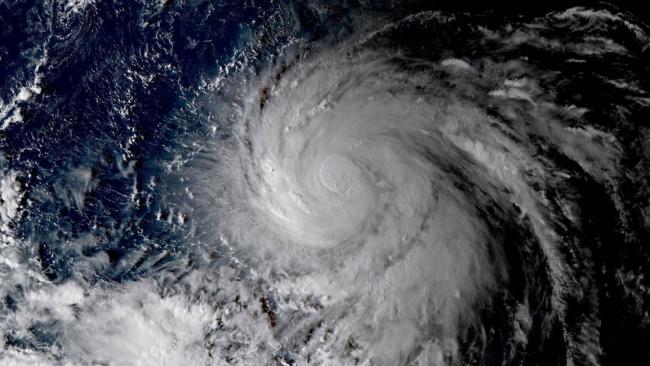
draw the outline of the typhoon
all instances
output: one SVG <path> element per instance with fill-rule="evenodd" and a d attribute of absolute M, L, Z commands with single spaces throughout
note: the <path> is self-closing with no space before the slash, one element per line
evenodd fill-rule
<path fill-rule="evenodd" d="M 3 56 L 23 47 L 24 60 L 2 57 L 0 120 L 0 296 L 0 363 L 14 365 L 617 365 L 650 363 L 650 248 L 650 130 L 649 28 L 631 13 L 609 5 L 546 10 L 538 14 L 441 9 L 419 2 L 344 3 L 308 1 L 253 4 L 202 2 L 126 5 L 77 0 L 66 4 L 24 5 L 31 28 L 19 32 L 8 26 L 0 31 L 28 41 L 0 44 Z M 0 5 L 0 18 L 10 23 L 21 16 Z"/>

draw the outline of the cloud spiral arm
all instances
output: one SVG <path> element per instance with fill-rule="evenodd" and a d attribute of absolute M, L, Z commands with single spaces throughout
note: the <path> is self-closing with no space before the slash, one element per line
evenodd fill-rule
<path fill-rule="evenodd" d="M 294 66 L 269 73 L 268 81 L 248 98 L 233 146 L 228 144 L 216 154 L 223 157 L 219 182 L 226 184 L 217 210 L 224 234 L 236 242 L 258 271 L 287 275 L 279 286 L 295 287 L 308 296 L 319 298 L 328 314 L 321 319 L 339 319 L 342 325 L 329 342 L 333 352 L 344 353 L 350 342 L 363 342 L 364 357 L 390 365 L 408 359 L 439 363 L 470 356 L 459 353 L 458 337 L 476 346 L 484 341 L 482 312 L 491 307 L 499 288 L 512 288 L 506 296 L 515 302 L 540 301 L 532 305 L 550 315 L 539 323 L 551 328 L 562 310 L 557 291 L 564 281 L 560 261 L 555 268 L 544 269 L 543 260 L 554 260 L 553 243 L 537 193 L 524 175 L 536 169 L 544 175 L 544 168 L 506 132 L 511 128 L 487 114 L 479 104 L 469 100 L 447 85 L 449 79 L 470 77 L 475 71 L 467 62 L 451 59 L 435 62 L 377 50 L 371 44 L 383 36 L 380 31 L 368 39 L 355 40 L 336 49 L 318 51 L 303 57 Z M 523 268 L 540 270 L 536 292 L 520 288 Z M 519 321 L 531 327 L 527 308 L 519 307 Z M 318 315 L 311 313 L 302 320 L 310 325 Z"/>
<path fill-rule="evenodd" d="M 126 61 L 120 52 L 105 78 L 87 77 L 113 88 L 106 102 L 115 117 L 107 130 L 85 131 L 108 150 L 120 147 L 117 159 L 92 149 L 77 162 L 51 166 L 18 150 L 0 158 L 0 332 L 6 335 L 0 358 L 5 364 L 69 364 L 410 365 L 525 364 L 617 365 L 627 357 L 647 360 L 648 249 L 643 244 L 650 233 L 648 132 L 647 27 L 615 9 L 572 9 L 535 18 L 424 11 L 384 1 L 385 8 L 346 9 L 331 2 L 273 3 L 255 13 L 247 8 L 251 21 L 234 34 L 232 57 L 198 30 L 192 38 L 169 31 L 176 13 L 216 35 L 231 28 L 210 26 L 241 21 L 230 12 L 199 5 L 187 11 L 184 2 L 147 5 L 133 30 L 149 40 Z M 46 82 L 41 93 L 11 100 L 12 122 L 6 126 L 6 136 L 20 135 L 31 117 L 14 108 L 52 96 Z M 66 112 L 41 132 L 72 146 Z M 87 20 L 111 7 L 92 2 L 73 11 Z M 181 43 L 189 50 L 208 50 L 209 63 L 199 67 L 196 58 L 183 59 Z M 34 71 L 46 81 L 57 68 L 47 59 Z M 132 119 L 159 116 L 160 124 L 129 125 Z M 160 84 L 174 90 L 168 95 L 153 93 Z M 38 151 L 44 142 L 38 140 L 28 151 Z M 139 107 L 161 108 L 160 115 Z M 69 27 L 86 25 L 80 18 Z"/>

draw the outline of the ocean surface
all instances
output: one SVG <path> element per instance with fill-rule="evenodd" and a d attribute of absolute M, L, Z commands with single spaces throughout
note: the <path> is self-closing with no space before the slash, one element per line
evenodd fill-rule
<path fill-rule="evenodd" d="M 650 365 L 650 28 L 631 12 L 602 3 L 596 7 L 558 7 L 526 12 L 444 7 L 417 1 L 0 1 L 0 365 Z"/>

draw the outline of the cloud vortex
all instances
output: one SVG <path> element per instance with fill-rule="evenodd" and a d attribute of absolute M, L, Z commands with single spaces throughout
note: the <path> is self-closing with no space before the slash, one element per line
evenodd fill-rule
<path fill-rule="evenodd" d="M 350 2 L 303 0 L 257 2 L 123 2 L 76 1 L 24 12 L 47 43 L 17 40 L 17 47 L 36 47 L 28 66 L 8 70 L 19 81 L 0 105 L 0 210 L 0 363 L 11 365 L 405 365 L 648 365 L 650 282 L 650 66 L 648 27 L 616 7 L 574 8 L 536 16 L 432 11 L 430 2 L 396 1 Z M 42 17 L 52 25 L 41 29 Z"/>
<path fill-rule="evenodd" d="M 233 128 L 233 134 L 219 150 L 217 213 L 221 231 L 268 285 L 275 298 L 274 328 L 285 311 L 291 313 L 291 326 L 277 330 L 307 353 L 328 351 L 351 360 L 370 360 L 377 364 L 440 364 L 475 361 L 492 352 L 504 352 L 499 357 L 512 358 L 525 349 L 531 360 L 556 347 L 551 340 L 563 331 L 565 309 L 564 294 L 572 288 L 573 274 L 558 252 L 559 240 L 542 186 L 553 180 L 553 164 L 541 159 L 524 140 L 533 133 L 559 144 L 566 142 L 561 121 L 553 119 L 552 114 L 582 113 L 552 103 L 532 76 L 535 71 L 521 60 L 494 61 L 487 57 L 471 60 L 418 54 L 395 42 L 400 31 L 454 20 L 438 13 L 422 12 L 328 47 L 315 47 L 286 57 L 254 80 Z M 589 328 L 589 321 L 575 326 Z M 579 334 L 572 341 L 582 345 Z M 537 338 L 529 347 L 528 337 Z"/>

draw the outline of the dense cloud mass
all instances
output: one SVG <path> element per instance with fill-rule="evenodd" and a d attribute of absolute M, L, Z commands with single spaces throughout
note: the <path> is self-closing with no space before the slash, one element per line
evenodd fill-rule
<path fill-rule="evenodd" d="M 259 3 L 193 2 L 127 5 L 90 1 L 0 7 L 0 102 L 0 364 L 17 365 L 613 365 L 649 363 L 650 178 L 650 69 L 648 27 L 631 14 L 611 6 L 569 8 L 524 15 L 478 11 L 442 10 L 414 2 L 378 2 L 371 5 L 313 1 Z"/>

